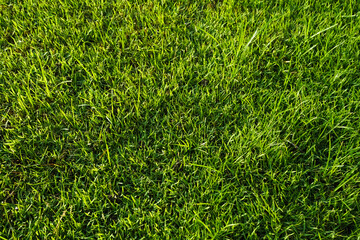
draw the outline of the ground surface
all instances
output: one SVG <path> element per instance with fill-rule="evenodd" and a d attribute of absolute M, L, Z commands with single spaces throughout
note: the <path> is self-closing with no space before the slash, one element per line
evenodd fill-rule
<path fill-rule="evenodd" d="M 360 2 L 355 0 L 339 1 L 256 1 L 149 1 L 2 0 L 0 7 L 0 239 L 108 239 L 112 237 L 130 239 L 359 239 L 360 235 L 360 61 Z"/>

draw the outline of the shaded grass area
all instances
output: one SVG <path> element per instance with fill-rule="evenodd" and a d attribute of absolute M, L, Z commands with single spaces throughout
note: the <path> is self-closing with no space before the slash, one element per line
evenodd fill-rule
<path fill-rule="evenodd" d="M 359 59 L 360 1 L 186 1 L 86 1 L 4 0 L 0 7 L 0 236 L 5 239 L 90 239 L 94 238 L 143 239 L 358 239 L 360 235 L 360 182 L 359 169 L 360 147 L 360 78 Z"/>

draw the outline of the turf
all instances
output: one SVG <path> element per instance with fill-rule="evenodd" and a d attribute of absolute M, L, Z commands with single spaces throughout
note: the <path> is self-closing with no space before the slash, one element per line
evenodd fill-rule
<path fill-rule="evenodd" d="M 192 1 L 188 0 L 109 1 L 97 0 L 1 0 L 0 8 L 0 239 L 293 239 L 360 239 L 360 2 L 356 0 L 261 1 L 257 0 Z"/>

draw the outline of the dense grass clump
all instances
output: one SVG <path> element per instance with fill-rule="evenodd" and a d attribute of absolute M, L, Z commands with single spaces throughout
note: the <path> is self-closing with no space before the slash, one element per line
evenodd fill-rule
<path fill-rule="evenodd" d="M 0 12 L 0 239 L 313 239 L 360 239 L 360 2 L 356 0 L 261 1 L 257 0 L 191 1 L 149 0 L 145 1 L 109 0 L 1 0 Z"/>

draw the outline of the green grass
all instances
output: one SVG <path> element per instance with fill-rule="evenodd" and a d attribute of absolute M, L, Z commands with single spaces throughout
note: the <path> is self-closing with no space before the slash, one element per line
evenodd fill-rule
<path fill-rule="evenodd" d="M 109 1 L 99 0 L 1 0 L 0 9 L 0 239 L 301 239 L 360 239 L 360 0 L 261 1 L 257 0 L 192 1 L 188 0 Z"/>

